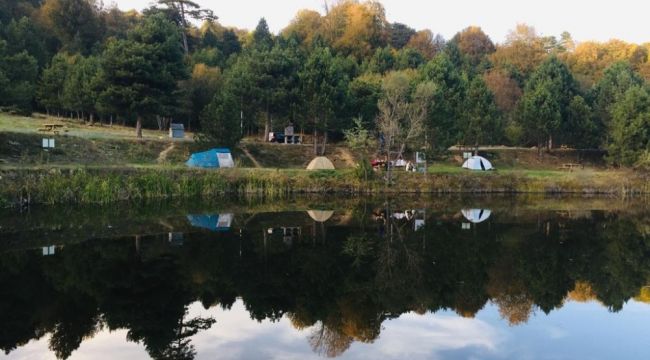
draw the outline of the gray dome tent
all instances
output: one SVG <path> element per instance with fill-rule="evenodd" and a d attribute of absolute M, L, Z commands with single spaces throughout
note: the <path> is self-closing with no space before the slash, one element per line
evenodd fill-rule
<path fill-rule="evenodd" d="M 494 169 L 491 163 L 486 159 L 480 156 L 472 156 L 466 160 L 462 167 L 466 169 L 472 170 L 483 171 L 493 170 Z"/>

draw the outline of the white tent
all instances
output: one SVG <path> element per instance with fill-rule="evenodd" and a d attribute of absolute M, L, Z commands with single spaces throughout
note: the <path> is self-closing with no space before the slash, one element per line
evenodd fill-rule
<path fill-rule="evenodd" d="M 335 168 L 332 162 L 326 157 L 315 157 L 309 164 L 307 168 L 307 170 L 334 170 Z"/>
<path fill-rule="evenodd" d="M 308 214 L 314 221 L 323 223 L 327 221 L 334 215 L 334 211 L 318 210 L 310 210 L 309 209 Z"/>
<path fill-rule="evenodd" d="M 487 209 L 463 209 L 461 211 L 463 215 L 466 219 L 472 223 L 476 223 L 475 224 L 483 222 L 488 219 L 491 215 L 491 210 Z"/>
<path fill-rule="evenodd" d="M 492 164 L 486 159 L 480 156 L 472 156 L 466 160 L 462 167 L 466 169 L 473 170 L 483 171 L 492 170 L 493 168 Z"/>

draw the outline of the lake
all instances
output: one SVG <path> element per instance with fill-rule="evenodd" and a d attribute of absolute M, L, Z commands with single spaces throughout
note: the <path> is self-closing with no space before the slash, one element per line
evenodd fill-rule
<path fill-rule="evenodd" d="M 271 201 L 240 200 L 177 203 L 119 204 L 111 207 L 41 208 L 0 212 L 0 346 L 8 359 L 344 359 L 647 359 L 650 337 L 650 203 L 642 199 L 515 197 L 467 197 L 383 198 L 341 199 L 310 197 Z"/>

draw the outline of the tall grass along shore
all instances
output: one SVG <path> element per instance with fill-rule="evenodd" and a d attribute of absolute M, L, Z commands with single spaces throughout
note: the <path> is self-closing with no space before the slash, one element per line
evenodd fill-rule
<path fill-rule="evenodd" d="M 23 169 L 13 168 L 0 170 L 0 206 L 7 207 L 29 204 L 106 204 L 119 201 L 136 202 L 155 199 L 219 197 L 229 195 L 268 198 L 279 198 L 302 193 L 328 193 L 341 195 L 429 193 L 522 193 L 604 195 L 621 197 L 645 195 L 650 194 L 649 178 L 647 174 L 622 171 L 580 171 L 572 172 L 550 171 L 505 171 L 490 173 L 476 173 L 453 171 L 441 171 L 431 168 L 427 174 L 399 172 L 394 173 L 391 183 L 387 183 L 383 174 L 361 174 L 358 168 L 332 171 L 311 171 L 284 169 L 245 169 L 193 170 L 177 167 L 125 167 L 103 168 L 52 167 Z"/>

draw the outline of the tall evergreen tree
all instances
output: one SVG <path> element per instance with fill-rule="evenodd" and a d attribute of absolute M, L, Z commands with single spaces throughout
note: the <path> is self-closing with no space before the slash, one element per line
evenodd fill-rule
<path fill-rule="evenodd" d="M 113 40 L 109 42 L 102 56 L 102 67 L 101 78 L 105 88 L 100 95 L 100 100 L 109 107 L 120 111 L 123 115 L 136 117 L 136 137 L 142 138 L 142 123 L 144 119 L 155 115 L 166 116 L 171 116 L 173 104 L 177 101 L 177 85 L 178 81 L 187 77 L 187 70 L 183 60 L 183 53 L 179 46 L 180 38 L 177 28 L 162 15 L 155 15 L 148 18 L 130 33 L 127 40 Z"/>

